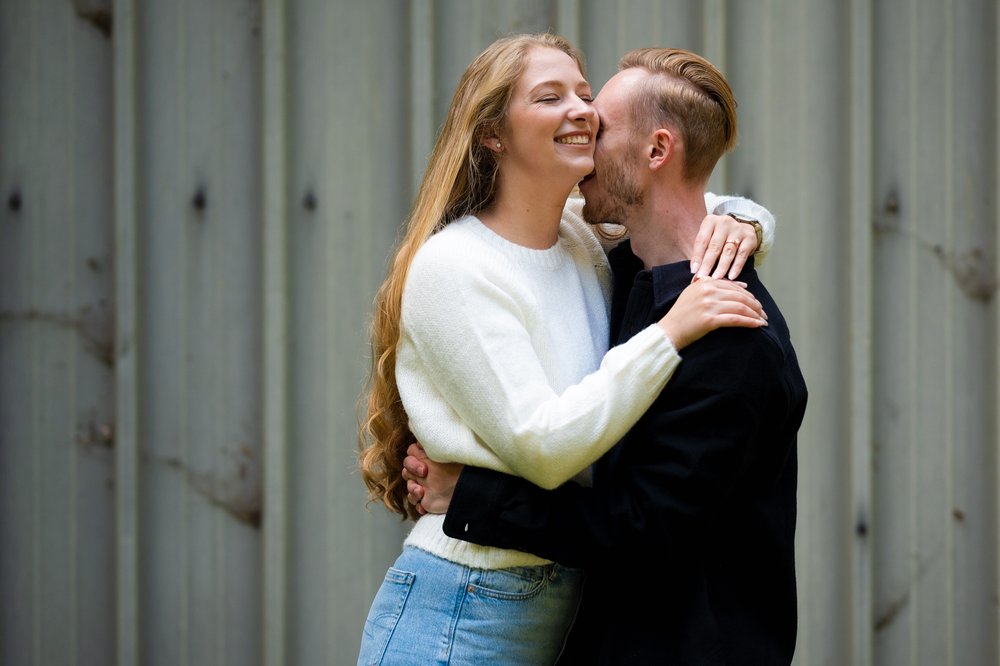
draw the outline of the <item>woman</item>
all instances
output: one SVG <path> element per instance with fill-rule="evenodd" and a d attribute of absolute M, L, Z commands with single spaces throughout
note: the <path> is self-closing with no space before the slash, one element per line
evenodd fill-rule
<path fill-rule="evenodd" d="M 554 487 L 585 471 L 630 428 L 658 394 L 679 362 L 677 351 L 719 325 L 764 326 L 758 302 L 739 285 L 720 280 L 700 281 L 685 290 L 668 316 L 608 353 L 609 268 L 599 239 L 577 215 L 562 210 L 574 185 L 593 170 L 593 143 L 599 126 L 579 53 L 562 38 L 547 34 L 514 36 L 498 40 L 473 61 L 462 77 L 430 161 L 390 273 L 377 296 L 373 327 L 374 367 L 362 437 L 361 470 L 372 497 L 403 516 L 415 517 L 400 472 L 407 445 L 417 438 L 433 459 L 465 463 L 517 474 L 545 487 Z M 557 657 L 579 599 L 580 573 L 524 553 L 478 546 L 444 536 L 441 515 L 420 517 L 374 602 L 366 623 L 359 663 L 471 663 L 482 658 L 520 664 L 551 663 Z"/>

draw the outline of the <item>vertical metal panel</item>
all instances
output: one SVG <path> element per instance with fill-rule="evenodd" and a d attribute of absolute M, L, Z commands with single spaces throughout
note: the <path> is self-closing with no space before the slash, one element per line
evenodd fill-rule
<path fill-rule="evenodd" d="M 906 247 L 896 239 L 900 228 L 900 202 L 910 200 L 911 188 L 898 171 L 915 160 L 907 151 L 915 145 L 913 132 L 906 129 L 915 115 L 911 107 L 913 99 L 907 88 L 907 63 L 912 57 L 910 44 L 900 39 L 909 33 L 906 26 L 911 14 L 903 6 L 880 3 L 875 6 L 876 46 L 875 86 L 877 90 L 875 119 L 877 148 L 875 154 L 876 240 L 875 259 L 896 269 L 883 272 L 875 287 L 875 328 L 878 333 L 873 351 L 876 410 L 875 434 L 877 461 L 875 479 L 875 600 L 875 663 L 917 663 L 912 648 L 914 637 L 900 617 L 910 600 L 910 586 L 914 571 L 909 535 L 915 522 L 913 510 L 913 460 L 908 449 L 917 437 L 912 395 L 907 395 L 919 381 L 912 371 L 916 364 L 912 351 L 914 326 L 905 327 L 893 338 L 883 332 L 895 331 L 900 321 L 908 324 L 915 307 L 908 285 L 913 281 L 912 271 L 906 271 Z"/>
<path fill-rule="evenodd" d="M 72 203 L 66 219 L 74 219 L 75 306 L 78 310 L 80 324 L 72 390 L 75 408 L 71 457 L 74 461 L 73 483 L 71 604 L 73 616 L 70 662 L 82 663 L 112 662 L 114 653 L 114 562 L 113 553 L 114 515 L 111 448 L 115 440 L 115 389 L 114 252 L 114 176 L 112 168 L 94 168 L 95 164 L 110 165 L 113 160 L 113 55 L 111 39 L 104 22 L 112 3 L 102 0 L 90 4 L 83 16 L 75 7 L 69 37 L 72 56 L 68 61 L 72 83 L 69 107 L 73 113 L 72 159 Z"/>
<path fill-rule="evenodd" d="M 437 74 L 434 84 L 433 94 L 435 119 L 435 134 L 446 114 L 456 86 L 463 72 L 472 59 L 497 38 L 508 33 L 544 31 L 554 26 L 556 19 L 555 10 L 551 2 L 539 2 L 535 0 L 513 0 L 497 3 L 457 0 L 436 0 L 433 4 L 434 34 L 440 37 L 434 41 L 434 66 Z"/>
<path fill-rule="evenodd" d="M 554 28 L 556 33 L 564 36 L 574 44 L 580 44 L 581 13 L 580 0 L 555 0 L 556 19 Z"/>
<path fill-rule="evenodd" d="M 257 6 L 236 0 L 226 2 L 145 3 L 137 17 L 137 32 L 143 37 L 137 58 L 141 71 L 138 103 L 142 113 L 137 162 L 141 237 L 141 364 L 139 391 L 142 451 L 141 594 L 141 663 L 250 663 L 260 660 L 260 514 L 261 508 L 260 333 L 260 199 L 259 192 L 260 64 Z"/>
<path fill-rule="evenodd" d="M 996 242 L 995 205 L 996 153 L 982 146 L 996 146 L 995 126 L 988 120 L 996 110 L 996 3 L 917 3 L 879 4 L 875 17 L 876 70 L 875 189 L 878 204 L 875 266 L 882 266 L 874 291 L 876 317 L 875 378 L 877 462 L 874 485 L 877 505 L 875 569 L 875 654 L 877 663 L 996 663 L 996 593 L 996 531 L 996 478 L 995 345 L 996 256 L 986 257 Z"/>
<path fill-rule="evenodd" d="M 385 257 L 407 210 L 402 195 L 410 189 L 408 52 L 407 3 L 383 1 L 349 6 L 316 1 L 289 6 L 288 31 L 297 37 L 289 46 L 289 125 L 290 377 L 290 486 L 289 603 L 289 658 L 293 664 L 355 660 L 367 607 L 386 569 L 401 547 L 401 524 L 378 507 L 365 511 L 365 490 L 355 472 L 357 426 L 355 407 L 368 363 L 366 328 L 375 287 L 385 271 Z"/>
<path fill-rule="evenodd" d="M 115 444 L 116 577 L 116 663 L 127 665 L 140 664 L 139 553 L 139 398 L 139 284 L 137 166 L 136 16 L 133 0 L 116 0 L 114 8 L 118 23 L 114 64 L 115 96 L 115 146 L 115 298 L 116 316 L 115 339 L 115 397 L 117 438 Z"/>
<path fill-rule="evenodd" d="M 190 272 L 184 257 L 177 254 L 183 240 L 183 218 L 194 192 L 181 186 L 178 166 L 182 141 L 181 115 L 178 106 L 185 95 L 181 85 L 178 59 L 185 44 L 177 39 L 181 3 L 140 3 L 135 8 L 136 125 L 136 205 L 141 226 L 136 241 L 141 270 L 137 276 L 140 304 L 140 380 L 137 387 L 140 413 L 139 436 L 141 454 L 140 590 L 138 663 L 187 664 L 186 607 L 189 589 L 184 580 L 187 552 L 185 479 L 171 469 L 183 470 L 181 448 L 186 446 L 188 419 L 184 412 L 187 356 L 183 348 L 188 339 L 183 329 L 186 320 L 180 284 Z M 155 387 L 145 383 L 155 377 Z"/>
<path fill-rule="evenodd" d="M 264 316 L 263 382 L 264 392 L 264 497 L 263 532 L 264 542 L 263 565 L 263 663 L 269 666 L 282 666 L 287 663 L 288 571 L 288 514 L 289 478 L 288 473 L 289 437 L 287 392 L 288 380 L 288 244 L 287 139 L 286 91 L 287 86 L 286 4 L 284 0 L 265 0 L 262 9 L 263 127 L 262 160 L 264 247 L 263 300 Z"/>
<path fill-rule="evenodd" d="M 873 548 L 871 539 L 873 442 L 872 379 L 872 315 L 873 245 L 871 218 L 874 205 L 872 197 L 873 161 L 871 153 L 873 97 L 872 92 L 872 0 L 853 0 L 850 7 L 850 36 L 851 52 L 849 93 L 852 100 L 849 131 L 851 139 L 848 166 L 850 170 L 849 273 L 849 300 L 846 315 L 853 331 L 850 347 L 849 410 L 850 420 L 850 481 L 852 504 L 848 515 L 853 522 L 852 547 L 847 554 L 851 585 L 848 610 L 850 614 L 851 664 L 866 666 L 872 663 L 873 617 L 872 606 Z"/>
<path fill-rule="evenodd" d="M 992 431 L 987 441 L 994 441 L 993 481 L 991 506 L 995 513 L 993 521 L 989 523 L 984 522 L 986 534 L 991 536 L 992 554 L 996 555 L 992 574 L 997 582 L 993 591 L 996 599 L 1000 599 L 1000 451 L 1000 406 L 1000 372 L 996 372 L 991 387 L 994 393 L 992 402 L 993 410 Z M 1000 192 L 1000 100 L 995 97 L 992 111 L 993 123 L 986 122 L 984 126 L 993 128 L 994 135 L 993 148 L 992 172 L 993 192 Z M 992 332 L 994 338 L 991 345 L 994 367 L 1000 369 L 1000 309 L 994 296 L 993 303 Z M 1000 88 L 1000 50 L 994 41 L 992 57 L 987 60 L 993 64 L 992 88 L 995 96 Z M 993 241 L 994 275 L 1000 281 L 1000 231 Z M 1000 613 L 993 621 L 993 651 L 1000 656 Z M 988 30 L 991 24 L 995 34 L 1000 34 L 1000 11 L 995 11 L 991 22 L 988 17 L 980 23 Z M 992 211 L 994 229 L 1000 230 L 1000 206 Z M 981 505 L 988 506 L 985 497 Z M 983 141 L 987 151 L 990 144 Z M 987 460 L 982 467 L 991 466 Z M 991 575 L 987 569 L 986 576 Z"/>
<path fill-rule="evenodd" d="M 427 160 L 432 150 L 440 120 L 434 115 L 435 83 L 434 51 L 435 43 L 434 9 L 432 0 L 413 0 L 409 5 L 410 19 L 409 31 L 410 49 L 410 131 L 409 138 L 411 188 L 406 192 L 407 200 L 412 199 L 419 188 Z"/>
<path fill-rule="evenodd" d="M 997 331 L 994 326 L 997 296 L 996 211 L 1000 202 L 995 186 L 998 154 L 989 149 L 997 143 L 997 130 L 992 121 L 998 104 L 996 56 L 997 50 L 997 3 L 980 0 L 976 2 L 955 3 L 945 24 L 950 51 L 947 61 L 946 132 L 949 141 L 943 173 L 947 175 L 945 205 L 950 238 L 942 258 L 950 293 L 948 371 L 951 397 L 948 440 L 953 442 L 947 467 L 950 495 L 944 521 L 949 549 L 948 595 L 951 617 L 949 631 L 954 663 L 1000 662 L 1000 652 L 995 644 L 1000 617 L 997 575 L 992 565 L 1000 559 L 995 528 L 998 514 L 991 498 L 997 496 L 997 412 L 990 409 L 995 403 L 998 359 L 994 351 Z M 942 174 L 928 174 L 928 188 Z M 969 395 L 970 379 L 977 385 Z"/>
<path fill-rule="evenodd" d="M 983 497 L 982 506 L 991 505 L 994 512 L 994 520 L 988 523 L 984 521 L 985 533 L 992 542 L 992 553 L 987 549 L 987 557 L 991 554 L 995 555 L 992 573 L 996 582 L 993 592 L 995 599 L 1000 599 L 1000 450 L 1000 396 L 1000 372 L 995 372 L 991 387 L 994 393 L 992 402 L 994 415 L 990 435 L 986 441 L 994 441 L 993 486 L 988 494 L 992 494 L 993 501 L 988 503 Z M 992 111 L 993 123 L 985 122 L 984 127 L 992 127 L 994 132 L 992 170 L 993 192 L 1000 192 L 1000 100 L 996 96 L 1000 86 L 1000 51 L 994 39 L 992 57 L 987 60 L 993 64 L 992 87 L 995 97 Z M 992 348 L 994 368 L 1000 368 L 1000 309 L 995 295 L 992 304 Z M 1000 281 L 1000 231 L 995 236 L 993 244 L 994 254 L 994 276 Z M 993 620 L 993 649 L 995 654 L 1000 655 L 1000 612 Z M 1000 34 L 1000 11 L 994 11 L 992 22 L 988 17 L 980 22 L 987 31 L 992 24 L 995 34 Z M 991 211 L 995 229 L 1000 230 L 1000 206 Z M 990 143 L 984 141 L 982 145 L 988 150 Z M 988 460 L 983 465 L 984 469 L 990 466 Z M 986 576 L 991 575 L 987 569 Z"/>
<path fill-rule="evenodd" d="M 991 410 L 997 369 L 992 327 L 996 285 L 995 257 L 987 257 L 982 248 L 995 246 L 996 153 L 982 147 L 995 145 L 996 89 L 996 4 L 918 2 L 879 6 L 876 21 L 878 112 L 876 116 L 876 195 L 880 205 L 876 262 L 885 267 L 875 291 L 877 358 L 883 372 L 876 378 L 878 464 L 874 482 L 881 512 L 876 540 L 875 661 L 925 663 L 996 663 L 996 602 L 996 538 L 980 538 L 996 521 L 995 504 L 996 414 Z"/>
<path fill-rule="evenodd" d="M 616 71 L 618 61 L 625 52 L 633 48 L 662 45 L 701 51 L 703 46 L 703 3 L 693 3 L 686 0 L 610 2 L 599 0 L 580 0 L 581 39 L 578 44 L 586 55 L 589 79 L 596 89 L 603 85 Z"/>
<path fill-rule="evenodd" d="M 800 628 L 797 652 L 799 663 L 850 663 L 851 651 L 848 600 L 841 592 L 849 575 L 848 546 L 852 533 L 850 478 L 850 429 L 848 396 L 850 345 L 841 328 L 847 317 L 848 282 L 838 278 L 852 270 L 845 243 L 850 233 L 843 223 L 843 202 L 850 200 L 849 115 L 840 102 L 848 98 L 846 61 L 831 56 L 850 40 L 848 17 L 843 5 L 813 0 L 789 6 L 785 3 L 772 3 L 760 19 L 768 22 L 763 57 L 754 59 L 749 51 L 761 46 L 758 39 L 738 39 L 737 44 L 751 64 L 768 70 L 764 87 L 744 88 L 745 105 L 765 109 L 763 141 L 768 144 L 759 167 L 765 172 L 755 196 L 779 215 L 778 242 L 762 274 L 786 315 L 810 394 L 810 403 L 799 437 L 799 515 L 796 550 L 798 573 Z"/>
<path fill-rule="evenodd" d="M 111 332 L 110 213 L 110 173 L 92 168 L 94 164 L 109 164 L 110 124 L 108 120 L 109 46 L 106 37 L 62 2 L 0 4 L 0 267 L 0 590 L 5 601 L 0 609 L 0 663 L 69 663 L 83 655 L 93 660 L 109 659 L 113 651 L 113 572 L 108 550 L 113 538 L 110 478 Z"/>
<path fill-rule="evenodd" d="M 0 115 L 0 184 L 3 198 L 0 261 L 0 360 L 4 364 L 0 377 L 0 543 L 0 587 L 4 599 L 19 599 L 20 604 L 3 603 L 0 609 L 0 658 L 27 663 L 38 659 L 35 634 L 38 599 L 35 590 L 35 489 L 36 483 L 34 409 L 33 371 L 35 355 L 33 336 L 37 324 L 25 319 L 16 324 L 17 313 L 30 312 L 34 305 L 32 278 L 33 231 L 37 228 L 37 186 L 30 148 L 37 133 L 35 84 L 37 65 L 32 37 L 34 17 L 30 6 L 4 4 L 0 16 L 0 87 L 5 112 Z"/>
<path fill-rule="evenodd" d="M 34 462 L 38 483 L 35 488 L 35 529 L 36 569 L 35 573 L 37 658 L 42 662 L 67 660 L 72 646 L 61 628 L 73 624 L 66 590 L 70 589 L 69 542 L 72 508 L 70 497 L 73 456 L 67 456 L 63 447 L 71 437 L 73 391 L 64 390 L 71 385 L 74 360 L 72 330 L 39 322 L 35 329 L 34 407 L 36 445 Z M 71 144 L 71 118 L 58 111 L 70 104 L 68 79 L 71 73 L 58 56 L 68 56 L 67 33 L 72 17 L 52 2 L 35 7 L 35 52 L 40 72 L 35 91 L 39 117 L 36 144 L 43 155 L 57 155 Z M 74 242 L 72 230 L 67 234 L 54 225 L 38 224 L 34 232 L 33 263 L 33 299 L 41 312 L 63 313 L 72 309 Z M 48 171 L 37 161 L 33 175 L 40 192 L 47 193 L 34 201 L 39 221 L 69 217 L 71 208 L 72 186 L 71 170 Z M 43 47 L 47 43 L 61 44 L 62 48 L 51 50 Z"/>

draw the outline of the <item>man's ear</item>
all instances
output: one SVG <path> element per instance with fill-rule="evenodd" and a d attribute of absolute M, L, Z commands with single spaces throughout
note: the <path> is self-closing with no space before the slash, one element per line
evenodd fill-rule
<path fill-rule="evenodd" d="M 652 134 L 650 143 L 647 144 L 648 152 L 649 168 L 654 171 L 658 170 L 669 163 L 675 156 L 679 147 L 679 138 L 671 128 L 660 128 Z"/>

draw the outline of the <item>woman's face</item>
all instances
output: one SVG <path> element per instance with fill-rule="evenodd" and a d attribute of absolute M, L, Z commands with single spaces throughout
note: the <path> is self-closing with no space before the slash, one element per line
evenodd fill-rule
<path fill-rule="evenodd" d="M 529 51 L 526 66 L 512 93 L 505 127 L 500 138 L 503 144 L 501 169 L 506 179 L 516 172 L 532 180 L 557 178 L 577 182 L 593 170 L 594 140 L 599 124 L 598 116 L 592 105 L 592 90 L 573 58 L 558 49 L 537 47 Z"/>

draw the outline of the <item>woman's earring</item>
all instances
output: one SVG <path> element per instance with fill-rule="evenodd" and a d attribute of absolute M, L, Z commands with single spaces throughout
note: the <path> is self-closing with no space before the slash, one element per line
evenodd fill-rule
<path fill-rule="evenodd" d="M 502 145 L 501 142 L 498 141 L 496 144 L 496 148 L 497 150 L 501 150 L 502 149 Z"/>

